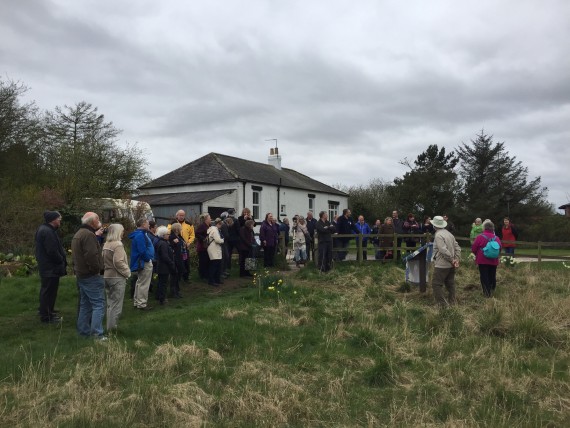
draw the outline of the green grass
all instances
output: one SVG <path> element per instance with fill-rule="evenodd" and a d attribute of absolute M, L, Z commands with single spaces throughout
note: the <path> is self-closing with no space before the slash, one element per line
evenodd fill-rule
<path fill-rule="evenodd" d="M 541 255 L 549 257 L 570 257 L 570 249 L 548 248 L 541 248 Z M 529 256 L 538 257 L 538 249 L 534 248 L 517 248 L 515 251 L 516 255 L 521 256 Z"/>
<path fill-rule="evenodd" d="M 499 268 L 496 299 L 483 299 L 475 266 L 465 263 L 457 277 L 459 306 L 441 312 L 434 307 L 431 294 L 421 295 L 415 286 L 405 290 L 403 268 L 394 265 L 343 263 L 324 276 L 310 266 L 294 274 L 267 274 L 261 290 L 245 279 L 241 286 L 215 295 L 206 289 L 184 290 L 185 299 L 146 313 L 134 312 L 127 297 L 118 333 L 109 342 L 100 344 L 77 337 L 74 325 L 77 297 L 74 278 L 63 278 L 56 307 L 62 309 L 65 321 L 60 327 L 41 325 L 36 318 L 39 278 L 0 280 L 0 323 L 3 351 L 0 355 L 0 394 L 5 398 L 0 409 L 0 426 L 358 426 L 570 426 L 569 382 L 570 344 L 568 317 L 570 306 L 570 280 L 567 269 L 537 270 L 530 264 L 522 264 L 513 269 Z M 282 277 L 284 283 L 273 290 L 267 289 Z"/>

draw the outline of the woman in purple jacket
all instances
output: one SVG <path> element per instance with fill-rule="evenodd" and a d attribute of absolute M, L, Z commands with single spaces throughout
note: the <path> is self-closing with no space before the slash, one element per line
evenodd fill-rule
<path fill-rule="evenodd" d="M 499 258 L 487 258 L 483 252 L 483 248 L 488 244 L 489 240 L 494 238 L 497 243 L 502 247 L 502 245 L 499 239 L 494 232 L 495 228 L 493 223 L 489 220 L 485 220 L 483 224 L 483 233 L 476 237 L 472 245 L 472 252 L 476 257 L 475 261 L 478 266 L 480 274 L 480 279 L 485 297 L 491 297 L 496 287 L 496 272 L 499 262 Z"/>
<path fill-rule="evenodd" d="M 276 249 L 278 244 L 279 232 L 279 228 L 276 222 L 274 221 L 272 213 L 267 213 L 265 219 L 262 223 L 260 229 L 260 238 L 261 244 L 264 250 L 264 267 L 274 267 L 274 258 Z"/>

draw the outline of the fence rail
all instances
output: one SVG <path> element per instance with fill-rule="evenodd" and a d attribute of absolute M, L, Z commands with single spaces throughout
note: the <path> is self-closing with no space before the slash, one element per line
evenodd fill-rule
<path fill-rule="evenodd" d="M 338 234 L 332 235 L 333 241 L 333 256 L 356 251 L 356 260 L 360 263 L 364 262 L 364 252 L 371 248 L 374 252 L 379 251 L 393 252 L 390 259 L 383 259 L 384 261 L 393 262 L 397 261 L 402 252 L 414 251 L 422 245 L 432 241 L 433 235 L 426 232 L 426 234 Z M 535 259 L 539 265 L 543 261 L 553 260 L 558 261 L 570 261 L 570 242 L 548 242 L 510 241 L 504 240 L 502 244 L 515 244 L 517 248 L 524 250 L 536 250 L 536 253 L 526 254 L 518 254 L 512 255 L 516 258 L 524 257 L 525 258 Z M 373 239 L 379 241 L 383 238 L 391 238 L 392 246 L 369 246 L 369 241 Z M 465 237 L 455 237 L 461 247 L 471 247 L 472 239 Z M 543 253 L 549 249 L 568 249 L 568 254 L 552 255 L 548 255 Z M 285 246 L 284 233 L 281 231 L 279 245 L 285 255 Z M 315 260 L 318 253 L 318 237 L 313 244 L 313 260 Z M 340 247 L 340 243 L 349 242 L 354 241 L 356 245 L 352 248 L 348 245 Z M 415 245 L 408 246 L 408 242 L 410 238 L 414 238 L 418 241 L 412 243 Z M 501 251 L 501 255 L 510 255 L 504 253 L 504 246 Z M 366 246 L 363 245 L 364 238 L 368 240 Z M 347 239 L 347 241 L 340 241 L 343 239 Z"/>

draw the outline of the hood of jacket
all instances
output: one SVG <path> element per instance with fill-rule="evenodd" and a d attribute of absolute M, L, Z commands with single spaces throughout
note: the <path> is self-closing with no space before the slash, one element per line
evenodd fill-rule
<path fill-rule="evenodd" d="M 104 251 L 105 249 L 109 250 L 114 251 L 118 248 L 116 247 L 122 247 L 124 246 L 122 242 L 120 241 L 114 241 L 112 242 L 106 242 L 103 247 Z"/>
<path fill-rule="evenodd" d="M 146 230 L 142 229 L 136 229 L 128 235 L 128 238 L 132 240 L 135 239 L 136 236 L 142 234 L 146 234 L 147 232 Z"/>

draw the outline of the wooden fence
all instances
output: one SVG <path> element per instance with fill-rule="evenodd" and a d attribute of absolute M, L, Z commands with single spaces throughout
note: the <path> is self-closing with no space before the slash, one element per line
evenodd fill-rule
<path fill-rule="evenodd" d="M 433 240 L 433 235 L 427 234 L 393 234 L 388 235 L 382 234 L 338 234 L 332 235 L 333 241 L 333 257 L 340 252 L 352 253 L 356 252 L 356 261 L 360 263 L 364 263 L 364 251 L 370 251 L 374 253 L 377 251 L 392 251 L 392 257 L 383 261 L 394 262 L 398 260 L 398 253 L 406 253 L 409 251 L 415 251 L 419 246 L 424 244 Z M 532 250 L 537 250 L 531 254 L 517 254 L 515 250 L 515 258 L 524 258 L 535 259 L 539 264 L 543 261 L 570 261 L 570 242 L 554 242 L 502 241 L 502 244 L 515 243 L 517 249 Z M 380 240 L 383 238 L 391 238 L 393 245 L 389 247 L 378 247 L 371 245 L 371 240 L 376 239 Z M 472 240 L 466 237 L 455 237 L 462 248 L 469 254 Z M 568 249 L 567 255 L 548 255 L 544 254 L 546 249 Z M 341 238 L 349 238 L 350 242 L 354 241 L 356 245 L 353 247 L 340 248 L 339 243 Z M 284 233 L 281 231 L 279 244 L 281 248 L 282 254 L 286 254 L 285 247 Z M 413 246 L 408 247 L 405 240 L 410 238 L 419 238 L 419 241 Z M 318 257 L 318 239 L 316 239 L 313 248 L 313 261 Z M 368 238 L 368 243 L 367 247 L 363 247 L 363 238 Z M 368 259 L 377 261 L 374 256 L 372 258 L 368 257 Z M 501 255 L 505 255 L 503 247 Z"/>

